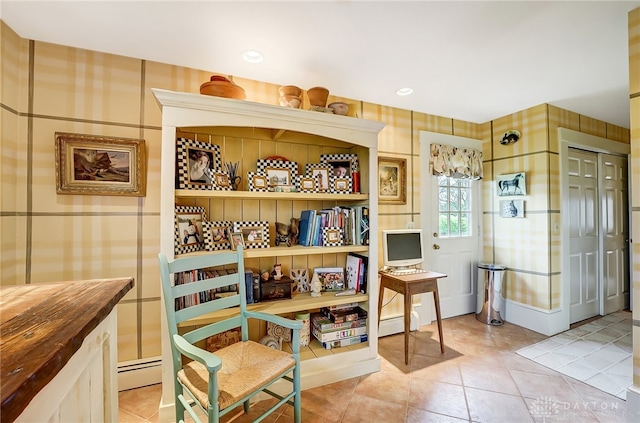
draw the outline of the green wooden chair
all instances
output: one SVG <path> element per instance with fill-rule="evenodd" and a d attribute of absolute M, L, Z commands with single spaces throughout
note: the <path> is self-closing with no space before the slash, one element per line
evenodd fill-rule
<path fill-rule="evenodd" d="M 298 330 L 303 326 L 301 322 L 270 314 L 247 310 L 244 271 L 243 251 L 241 246 L 235 251 L 180 258 L 169 263 L 164 253 L 159 255 L 163 295 L 171 344 L 175 394 L 176 422 L 184 422 L 185 410 L 194 421 L 201 422 L 196 412 L 198 408 L 206 414 L 209 422 L 218 422 L 219 418 L 243 404 L 245 413 L 249 412 L 251 398 L 263 391 L 279 400 L 253 422 L 258 422 L 286 403 L 293 405 L 295 422 L 301 422 L 300 366 Z M 292 353 L 273 349 L 248 339 L 248 322 L 250 318 L 259 319 L 292 329 Z M 240 328 L 240 341 L 211 353 L 200 346 L 209 337 L 235 328 Z M 216 313 L 216 321 L 195 327 L 187 324 L 179 327 L 181 323 L 209 313 Z M 221 268 L 236 268 L 238 272 L 221 276 L 198 269 Z M 237 284 L 237 292 L 229 296 L 214 295 L 216 289 Z M 281 395 L 272 384 L 278 381 L 279 392 L 289 392 Z M 181 278 L 186 275 L 195 281 L 187 282 Z"/>

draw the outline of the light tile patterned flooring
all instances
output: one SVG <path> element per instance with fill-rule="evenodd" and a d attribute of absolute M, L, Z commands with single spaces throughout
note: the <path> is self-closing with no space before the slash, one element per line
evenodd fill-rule
<path fill-rule="evenodd" d="M 410 336 L 410 365 L 404 365 L 404 347 L 402 334 L 379 338 L 379 353 L 383 367 L 380 372 L 302 391 L 303 423 L 328 422 L 356 423 L 435 422 L 449 423 L 460 422 L 507 423 L 534 422 L 638 422 L 640 418 L 627 414 L 625 401 L 535 363 L 516 354 L 516 350 L 543 340 L 548 337 L 506 322 L 503 326 L 489 326 L 477 321 L 474 313 L 443 320 L 443 330 L 446 349 L 444 354 L 440 354 L 436 324 L 424 326 Z M 120 422 L 158 422 L 157 410 L 161 394 L 160 384 L 119 393 L 120 407 Z M 293 422 L 291 406 L 286 406 L 263 421 L 283 423 Z M 236 417 L 235 422 L 248 422 L 254 414 Z M 264 401 L 252 406 L 257 409 L 265 406 Z"/>

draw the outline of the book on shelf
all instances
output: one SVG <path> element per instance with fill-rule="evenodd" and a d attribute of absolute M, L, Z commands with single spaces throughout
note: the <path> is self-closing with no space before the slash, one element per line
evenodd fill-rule
<path fill-rule="evenodd" d="M 305 246 L 310 246 L 311 244 L 312 227 L 315 220 L 316 211 L 311 209 L 312 210 L 303 210 L 301 213 L 299 225 L 299 233 L 298 244 Z"/>
<path fill-rule="evenodd" d="M 175 310 L 179 310 L 213 300 L 221 293 L 230 293 L 237 292 L 236 284 L 209 290 L 205 290 L 185 296 L 179 297 L 175 299 Z M 236 273 L 238 269 L 208 269 L 196 269 L 189 271 L 175 273 L 174 278 L 174 282 L 175 286 L 190 283 L 196 281 L 214 278 L 231 273 Z"/>
<path fill-rule="evenodd" d="M 345 266 L 346 280 L 348 289 L 353 289 L 357 292 L 361 291 L 360 290 L 360 280 L 361 264 L 362 260 L 358 257 L 349 254 L 346 258 Z"/>
<path fill-rule="evenodd" d="M 354 345 L 364 342 L 368 341 L 368 335 L 364 334 L 359 336 L 351 337 L 333 341 L 322 342 L 322 346 L 326 349 L 338 348 L 343 347 Z"/>
<path fill-rule="evenodd" d="M 358 307 L 349 308 L 338 310 L 330 310 L 325 307 L 321 308 L 321 312 L 333 322 L 336 323 L 342 323 L 356 320 L 366 318 L 367 314 L 366 310 L 365 310 L 358 306 Z"/>
<path fill-rule="evenodd" d="M 347 257 L 347 261 L 349 260 L 349 256 L 355 257 L 359 260 L 360 270 L 358 278 L 358 287 L 357 291 L 364 294 L 367 292 L 368 272 L 368 257 L 364 255 L 356 253 L 349 252 Z"/>
<path fill-rule="evenodd" d="M 349 321 L 340 323 L 336 323 L 331 320 L 327 317 L 320 313 L 313 313 L 311 317 L 312 325 L 322 332 L 325 331 L 332 331 L 337 330 L 354 328 L 364 326 L 366 326 L 366 318 Z"/>
<path fill-rule="evenodd" d="M 367 326 L 361 326 L 353 328 L 343 329 L 331 331 L 321 331 L 314 325 L 312 328 L 312 333 L 319 341 L 324 342 L 339 340 L 352 337 L 357 336 L 363 335 L 367 333 Z"/>

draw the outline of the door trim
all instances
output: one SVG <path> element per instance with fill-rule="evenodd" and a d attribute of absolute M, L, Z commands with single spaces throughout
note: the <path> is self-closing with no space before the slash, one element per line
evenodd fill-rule
<path fill-rule="evenodd" d="M 563 210 L 568 210 L 569 206 L 568 201 L 569 179 L 565 172 L 568 168 L 569 148 L 572 147 L 598 153 L 603 153 L 628 157 L 627 158 L 629 168 L 631 163 L 630 152 L 630 145 L 565 128 L 558 128 L 560 177 L 560 188 L 561 206 Z M 561 286 L 562 299 L 561 314 L 562 330 L 567 330 L 570 326 L 570 265 L 569 261 L 570 251 L 570 243 L 569 234 L 566 230 L 561 233 Z M 569 213 L 561 213 L 561 227 L 565 228 L 569 227 Z M 629 209 L 629 232 L 632 233 L 631 210 Z M 631 178 L 629 177 L 628 192 L 631 196 Z M 630 209 L 631 206 L 630 197 L 627 202 Z M 598 289 L 601 293 L 601 284 Z M 631 257 L 628 262 L 632 263 Z M 599 274 L 600 282 L 602 279 Z"/>

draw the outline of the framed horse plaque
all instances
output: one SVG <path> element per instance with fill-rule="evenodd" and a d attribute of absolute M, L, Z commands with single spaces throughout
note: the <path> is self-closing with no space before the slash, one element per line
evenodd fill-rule
<path fill-rule="evenodd" d="M 526 176 L 524 172 L 519 172 L 519 173 L 500 175 L 496 175 L 496 190 L 498 196 L 503 196 L 526 195 Z"/>

